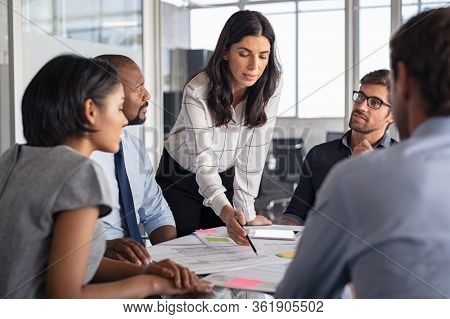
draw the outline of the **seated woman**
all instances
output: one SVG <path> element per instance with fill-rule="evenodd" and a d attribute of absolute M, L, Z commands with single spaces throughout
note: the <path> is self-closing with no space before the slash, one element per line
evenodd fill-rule
<path fill-rule="evenodd" d="M 114 67 L 103 60 L 89 59 L 72 55 L 63 55 L 50 60 L 34 77 L 24 93 L 22 104 L 23 128 L 27 144 L 13 146 L 0 157 L 0 297 L 8 298 L 136 298 L 154 295 L 193 292 L 208 292 L 212 289 L 209 283 L 198 279 L 193 273 L 169 260 L 143 266 L 103 258 L 105 243 L 99 218 L 111 212 L 109 193 L 101 169 L 88 158 L 94 150 L 118 152 L 122 127 L 128 123 L 122 112 L 124 92 Z"/>

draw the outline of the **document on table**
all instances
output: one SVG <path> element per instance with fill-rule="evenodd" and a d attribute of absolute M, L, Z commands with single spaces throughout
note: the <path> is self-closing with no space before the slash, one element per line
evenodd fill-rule
<path fill-rule="evenodd" d="M 204 278 L 217 286 L 263 292 L 274 293 L 279 283 L 282 279 L 287 269 L 288 264 L 273 264 L 269 265 L 266 265 L 222 272 L 207 276 Z"/>
<path fill-rule="evenodd" d="M 276 240 L 275 244 L 278 244 L 278 240 L 288 240 L 297 241 L 303 232 L 304 227 L 300 226 L 273 225 L 271 226 L 246 226 L 245 228 L 250 238 L 255 239 L 263 239 Z M 206 246 L 236 246 L 237 244 L 229 237 L 225 227 L 219 227 L 221 228 L 203 229 L 195 231 L 194 233 Z"/>
<path fill-rule="evenodd" d="M 209 233 L 199 232 L 196 231 L 195 234 L 200 240 L 203 243 L 207 246 L 216 247 L 230 247 L 237 246 L 237 244 L 230 238 L 229 238 L 227 234 L 213 234 Z"/>
<path fill-rule="evenodd" d="M 255 244 L 260 254 L 259 256 L 255 255 L 251 248 L 246 246 L 219 247 L 207 246 L 203 244 L 194 246 L 170 245 L 159 245 L 148 247 L 153 260 L 158 261 L 164 259 L 169 258 L 182 265 L 188 267 L 198 275 L 210 274 L 228 270 L 239 269 L 261 265 L 278 264 L 289 263 L 289 259 L 277 256 L 277 254 L 289 251 L 295 250 L 296 244 L 287 245 L 283 240 L 279 245 L 275 245 L 271 240 L 271 244 L 262 246 L 255 239 Z"/>
<path fill-rule="evenodd" d="M 269 230 L 267 229 L 274 230 L 287 230 L 299 232 L 303 232 L 304 228 L 304 226 L 298 226 L 280 225 L 272 225 L 268 226 L 245 226 L 246 229 L 262 229 Z"/>
<path fill-rule="evenodd" d="M 259 255 L 258 257 L 249 246 L 240 246 L 233 243 L 228 243 L 222 242 L 222 238 L 228 238 L 225 226 L 218 228 L 203 230 L 198 230 L 199 235 L 191 235 L 183 237 L 150 247 L 148 249 L 153 260 L 158 261 L 169 258 L 182 265 L 189 268 L 199 275 L 211 274 L 226 271 L 251 267 L 275 264 L 282 264 L 289 263 L 297 247 L 298 241 L 255 239 L 253 241 Z M 302 230 L 297 228 L 282 226 L 277 226 L 283 229 L 297 230 Z M 274 228 L 274 226 L 265 226 L 265 229 Z M 209 244 L 204 244 L 206 240 Z M 214 238 L 209 240 L 205 238 Z"/>

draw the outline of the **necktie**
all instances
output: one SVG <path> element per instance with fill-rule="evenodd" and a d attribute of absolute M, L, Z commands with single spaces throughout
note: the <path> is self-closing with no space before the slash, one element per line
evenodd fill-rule
<path fill-rule="evenodd" d="M 140 243 L 143 244 L 143 240 L 142 240 L 137 222 L 132 194 L 130 185 L 126 170 L 125 165 L 122 142 L 121 141 L 119 151 L 115 153 L 114 158 L 116 178 L 118 182 L 119 190 L 119 200 L 121 211 L 125 216 L 126 223 L 126 227 L 128 231 L 131 238 Z"/>

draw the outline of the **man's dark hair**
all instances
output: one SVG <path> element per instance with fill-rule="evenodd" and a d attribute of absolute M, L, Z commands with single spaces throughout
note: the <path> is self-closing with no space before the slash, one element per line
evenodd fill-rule
<path fill-rule="evenodd" d="M 97 106 L 101 107 L 106 96 L 120 83 L 115 67 L 106 61 L 98 59 L 91 59 L 73 55 L 62 55 L 54 58 L 45 64 L 32 79 L 25 91 L 22 101 L 22 118 L 24 134 L 28 144 L 34 146 L 54 146 L 63 144 L 68 137 L 76 137 L 92 131 L 86 124 L 86 119 L 84 113 L 84 104 L 87 99 L 92 99 Z"/>
<path fill-rule="evenodd" d="M 386 69 L 379 69 L 381 70 L 376 70 L 364 75 L 360 82 L 361 85 L 381 85 L 386 87 L 388 91 L 388 101 L 386 102 L 391 102 L 390 93 L 391 84 L 390 71 Z"/>
<path fill-rule="evenodd" d="M 416 82 L 426 103 L 426 111 L 428 116 L 446 116 L 450 115 L 450 7 L 442 8 L 425 11 L 413 17 L 409 20 L 395 33 L 390 42 L 391 54 L 391 69 L 395 80 L 397 77 L 397 66 L 399 62 L 403 62 L 410 75 Z"/>
<path fill-rule="evenodd" d="M 205 69 L 207 75 L 211 81 L 208 99 L 208 107 L 215 118 L 215 126 L 220 126 L 225 125 L 231 120 L 232 116 L 231 107 L 233 100 L 231 81 L 231 76 L 227 61 L 224 60 L 224 54 L 233 44 L 238 42 L 246 36 L 263 36 L 267 38 L 271 46 L 268 63 L 262 75 L 254 85 L 248 88 L 244 125 L 251 128 L 263 125 L 267 120 L 265 108 L 269 100 L 275 92 L 281 73 L 281 67 L 277 57 L 275 45 L 275 33 L 270 23 L 266 17 L 257 11 L 244 10 L 235 12 L 227 21 L 221 32 L 215 49 Z"/>

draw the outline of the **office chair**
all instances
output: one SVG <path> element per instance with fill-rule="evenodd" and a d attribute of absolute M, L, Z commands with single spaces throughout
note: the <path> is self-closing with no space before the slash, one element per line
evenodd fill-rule
<path fill-rule="evenodd" d="M 297 185 L 300 176 L 301 168 L 305 154 L 304 153 L 304 143 L 302 138 L 274 138 L 272 142 L 272 150 L 268 158 L 272 158 L 275 163 L 274 168 L 272 171 L 277 177 L 281 186 L 283 188 L 283 192 L 277 192 L 284 197 L 271 199 L 265 208 L 271 216 L 272 220 L 277 220 L 274 211 L 278 211 L 275 207 L 279 207 L 281 212 L 282 213 L 289 203 L 292 195 Z M 274 196 L 277 196 L 272 187 L 271 192 Z M 289 197 L 286 197 L 286 190 L 289 190 Z"/>

